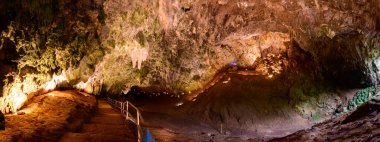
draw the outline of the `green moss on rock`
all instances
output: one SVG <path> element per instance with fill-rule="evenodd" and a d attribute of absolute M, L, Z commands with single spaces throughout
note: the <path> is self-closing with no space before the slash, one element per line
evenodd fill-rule
<path fill-rule="evenodd" d="M 338 107 L 335 112 L 335 115 L 339 115 L 344 113 L 348 111 L 354 110 L 355 109 L 366 102 L 374 98 L 379 97 L 376 94 L 376 87 L 372 86 L 360 90 L 356 92 L 353 98 L 348 101 L 347 106 L 345 106 L 343 110 L 339 110 L 340 108 Z"/>
<path fill-rule="evenodd" d="M 143 7 L 139 7 L 135 9 L 132 13 L 130 19 L 130 24 L 134 26 L 137 26 L 142 24 L 148 17 L 149 11 L 143 8 Z"/>

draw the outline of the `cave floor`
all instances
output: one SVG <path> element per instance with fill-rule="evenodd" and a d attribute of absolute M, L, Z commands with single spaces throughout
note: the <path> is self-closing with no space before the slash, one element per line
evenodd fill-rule
<path fill-rule="evenodd" d="M 301 130 L 285 137 L 274 139 L 270 141 L 276 142 L 291 141 L 327 141 L 331 141 L 370 142 L 376 142 L 380 141 L 380 98 L 376 98 L 371 100 L 363 105 L 359 107 L 355 110 L 348 113 L 315 125 L 312 128 L 308 129 Z"/>
<path fill-rule="evenodd" d="M 144 123 L 151 131 L 153 135 L 159 141 L 251 141 L 249 140 L 257 141 L 268 140 L 275 137 L 279 137 L 287 135 L 302 129 L 308 128 L 313 124 L 296 113 L 290 105 L 287 96 L 278 94 L 285 94 L 289 90 L 276 80 L 266 78 L 262 76 L 248 76 L 231 74 L 223 78 L 229 81 L 219 81 L 199 95 L 195 101 L 186 101 L 182 98 L 160 96 L 156 96 L 141 98 L 135 101 L 136 105 L 140 107 L 144 119 Z"/>
<path fill-rule="evenodd" d="M 136 141 L 135 131 L 132 125 L 128 125 L 121 114 L 113 109 L 105 100 L 100 99 L 98 102 L 98 108 L 96 113 L 89 122 L 85 124 L 79 132 L 68 132 L 62 137 L 61 142 L 94 142 L 92 141 L 101 142 L 121 142 L 126 141 L 131 142 Z"/>

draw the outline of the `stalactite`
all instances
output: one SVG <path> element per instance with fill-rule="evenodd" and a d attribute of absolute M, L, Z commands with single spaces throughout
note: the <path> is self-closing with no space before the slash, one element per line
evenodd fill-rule
<path fill-rule="evenodd" d="M 130 55 L 131 53 L 132 65 L 134 69 L 137 66 L 138 69 L 141 69 L 141 66 L 142 62 L 146 60 L 148 56 L 149 48 L 134 48 L 132 49 Z"/>

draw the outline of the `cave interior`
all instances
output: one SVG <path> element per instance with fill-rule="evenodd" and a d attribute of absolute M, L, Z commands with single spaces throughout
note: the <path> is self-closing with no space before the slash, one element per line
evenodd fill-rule
<path fill-rule="evenodd" d="M 138 142 L 211 141 L 215 142 L 268 141 L 380 141 L 380 92 L 378 83 L 380 79 L 380 1 L 371 0 L 102 0 L 1 0 L 0 9 L 0 141 L 42 141 L 115 142 L 134 141 Z"/>

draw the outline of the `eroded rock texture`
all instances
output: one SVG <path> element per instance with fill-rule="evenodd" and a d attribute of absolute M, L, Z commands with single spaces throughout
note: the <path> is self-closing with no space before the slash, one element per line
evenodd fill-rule
<path fill-rule="evenodd" d="M 1 141 L 58 141 L 63 134 L 67 131 L 77 131 L 82 127 L 83 123 L 87 121 L 90 116 L 96 109 L 96 100 L 94 96 L 74 91 L 63 91 L 61 92 L 58 91 L 43 95 L 38 96 L 29 101 L 22 111 L 18 112 L 19 115 L 9 115 L 5 116 L 5 130 L 0 131 L 0 137 Z"/>
<path fill-rule="evenodd" d="M 379 141 L 379 100 L 371 100 L 353 112 L 344 116 L 339 117 L 320 124 L 314 126 L 310 129 L 306 130 L 302 130 L 291 135 L 281 138 L 274 139 L 269 141 Z"/>
<path fill-rule="evenodd" d="M 82 81 L 91 84 L 84 87 L 92 93 L 121 94 L 122 91 L 127 92 L 133 86 L 156 88 L 172 91 L 177 94 L 189 94 L 206 86 L 218 72 L 222 72 L 233 66 L 254 71 L 259 74 L 274 77 L 281 75 L 286 76 L 291 86 L 289 93 L 293 97 L 295 102 L 301 102 L 312 96 L 333 90 L 337 87 L 351 88 L 375 85 L 379 79 L 379 17 L 379 2 L 366 0 L 358 1 L 292 0 L 288 1 L 280 0 L 261 1 L 253 0 L 240 1 L 234 0 L 206 0 L 188 1 L 166 0 L 145 0 L 71 1 L 38 0 L 25 3 L 17 2 L 11 5 L 9 0 L 0 6 L 7 8 L 0 14 L 0 18 L 11 21 L 2 26 L 1 44 L 2 49 L 15 48 L 20 57 L 16 58 L 17 70 L 1 70 L 2 75 L 14 72 L 8 79 L 8 84 L 17 76 L 23 80 L 35 80 L 34 86 L 38 86 L 49 80 L 52 74 L 68 70 L 69 87 Z M 137 59 L 134 51 L 144 51 L 144 58 Z M 39 87 L 22 91 L 26 94 Z M 133 68 L 135 61 L 142 66 Z M 13 85 L 6 85 L 5 90 L 9 90 Z M 12 8 L 21 9 L 15 12 Z"/>
<path fill-rule="evenodd" d="M 101 35 L 102 44 L 110 51 L 96 68 L 95 75 L 104 80 L 105 89 L 112 92 L 125 87 L 115 84 L 124 84 L 127 90 L 132 86 L 137 85 L 145 87 L 155 86 L 181 92 L 187 92 L 204 86 L 216 72 L 231 63 L 235 63 L 242 67 L 255 67 L 261 64 L 260 60 L 271 54 L 289 56 L 294 48 L 290 42 L 292 41 L 298 45 L 300 49 L 309 54 L 314 62 L 313 68 L 330 80 L 343 86 L 351 87 L 375 85 L 378 77 L 376 60 L 378 56 L 379 41 L 378 37 L 379 17 L 377 13 L 379 9 L 377 2 L 369 1 L 358 2 L 354 1 L 339 2 L 335 1 L 314 1 L 310 0 L 298 1 L 165 1 L 108 1 L 104 3 L 104 9 L 107 16 Z M 148 61 L 143 63 L 141 70 L 131 69 L 130 52 L 134 47 L 149 48 Z"/>

